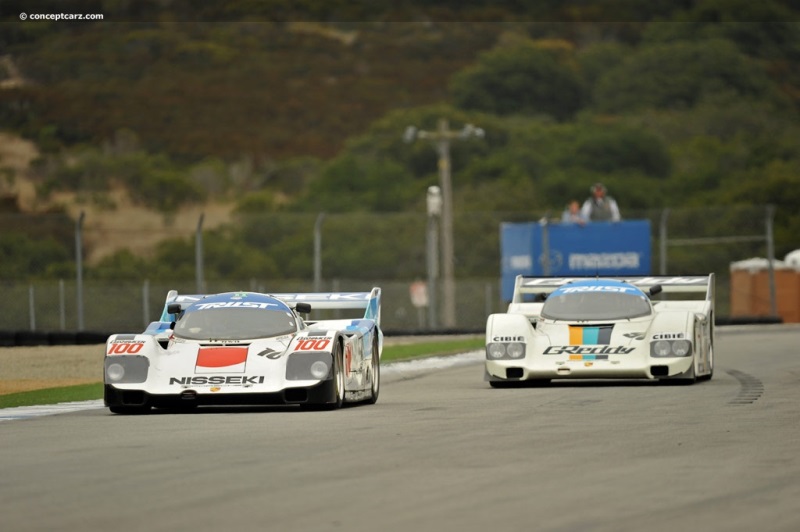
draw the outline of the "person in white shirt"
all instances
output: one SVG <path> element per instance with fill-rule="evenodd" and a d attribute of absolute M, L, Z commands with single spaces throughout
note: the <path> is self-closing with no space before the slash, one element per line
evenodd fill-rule
<path fill-rule="evenodd" d="M 620 221 L 621 217 L 617 202 L 611 197 L 607 195 L 606 187 L 601 183 L 595 183 L 590 189 L 592 195 L 583 204 L 581 210 L 581 214 L 584 219 L 588 221 Z"/>
<path fill-rule="evenodd" d="M 575 223 L 583 226 L 586 222 L 581 212 L 581 207 L 580 203 L 576 200 L 572 200 L 565 208 L 562 214 L 562 223 Z"/>

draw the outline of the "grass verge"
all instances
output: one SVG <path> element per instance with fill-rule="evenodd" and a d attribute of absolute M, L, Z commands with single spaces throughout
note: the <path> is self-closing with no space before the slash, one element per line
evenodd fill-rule
<path fill-rule="evenodd" d="M 54 404 L 64 402 L 81 401 L 99 399 L 103 397 L 103 387 L 102 383 L 88 384 L 14 393 L 0 396 L 0 408 L 5 408 L 49 404 Z"/>
<path fill-rule="evenodd" d="M 101 399 L 103 395 L 103 383 L 90 384 L 46 389 L 4 395 L 0 395 L 0 408 L 5 408 L 59 403 L 66 402 Z M 384 346 L 382 357 L 382 363 L 406 360 L 430 356 L 443 356 L 466 352 L 483 348 L 484 344 L 483 336 L 478 338 L 417 342 L 388 346 Z"/>
<path fill-rule="evenodd" d="M 465 339 L 418 342 L 388 346 L 384 346 L 382 354 L 381 361 L 384 363 L 430 356 L 440 356 L 456 354 L 481 349 L 485 346 L 485 340 L 483 336 Z"/>

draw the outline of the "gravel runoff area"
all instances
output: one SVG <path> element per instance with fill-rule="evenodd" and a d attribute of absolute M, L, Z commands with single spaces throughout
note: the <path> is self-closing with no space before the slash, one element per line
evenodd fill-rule
<path fill-rule="evenodd" d="M 14 347 L 0 347 L 0 395 L 49 388 L 101 382 L 103 370 L 104 344 L 94 345 Z"/>
<path fill-rule="evenodd" d="M 14 347 L 0 347 L 0 395 L 49 388 L 102 382 L 103 362 L 105 344 L 94 345 Z M 386 336 L 384 345 L 395 345 L 422 341 L 423 337 L 415 336 L 402 336 L 390 337 Z M 424 337 L 425 341 L 466 338 L 471 335 L 456 336 Z"/>

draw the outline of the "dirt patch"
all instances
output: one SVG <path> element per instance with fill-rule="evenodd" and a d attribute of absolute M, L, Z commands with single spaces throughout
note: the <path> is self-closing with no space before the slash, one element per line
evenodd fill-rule
<path fill-rule="evenodd" d="M 7 347 L 0 347 L 0 395 L 57 387 L 103 382 L 103 361 L 105 353 L 105 344 L 98 345 L 65 346 Z M 384 337 L 384 346 L 399 345 L 421 341 L 420 337 L 415 336 Z M 450 340 L 472 338 L 470 335 L 458 336 L 426 337 L 425 341 Z"/>
<path fill-rule="evenodd" d="M 123 249 L 129 249 L 134 255 L 148 257 L 162 240 L 194 237 L 202 215 L 204 230 L 213 229 L 230 222 L 235 205 L 233 201 L 211 201 L 202 205 L 187 205 L 168 215 L 138 204 L 132 200 L 129 193 L 122 187 L 117 186 L 102 195 L 102 202 L 77 192 L 55 192 L 45 199 L 37 197 L 36 186 L 30 175 L 30 164 L 40 155 L 35 144 L 10 133 L 0 131 L 0 197 L 10 198 L 20 211 L 26 213 L 42 212 L 55 206 L 63 206 L 71 218 L 78 220 L 81 213 L 85 214 L 83 226 L 87 253 L 86 262 L 91 265 L 112 254 Z"/>
<path fill-rule="evenodd" d="M 102 382 L 104 349 L 106 347 L 102 344 L 83 346 L 60 346 L 20 347 L 0 348 L 0 395 L 47 388 Z"/>

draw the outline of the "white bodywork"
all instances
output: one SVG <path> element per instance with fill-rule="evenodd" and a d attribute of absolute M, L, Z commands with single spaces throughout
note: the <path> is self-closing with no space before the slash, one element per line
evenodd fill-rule
<path fill-rule="evenodd" d="M 337 407 L 344 401 L 361 401 L 376 402 L 379 382 L 379 362 L 384 338 L 380 329 L 380 288 L 375 288 L 369 293 L 272 294 L 238 293 L 234 300 L 206 304 L 224 306 L 268 305 L 285 314 L 285 318 L 294 324 L 291 331 L 275 336 L 238 340 L 180 337 L 177 333 L 184 310 L 225 295 L 179 295 L 174 290 L 168 295 L 161 321 L 152 323 L 142 334 L 116 334 L 108 337 L 105 360 L 105 403 L 112 411 L 120 413 L 143 413 L 152 406 L 175 407 L 205 405 L 293 404 Z M 363 318 L 304 321 L 295 310 L 296 303 L 308 303 L 315 309 L 366 309 Z M 326 375 L 317 369 L 318 376 L 311 375 L 309 367 L 318 360 Z M 168 312 L 176 304 L 181 306 L 181 314 Z"/>
<path fill-rule="evenodd" d="M 558 379 L 666 379 L 693 382 L 699 378 L 710 379 L 713 373 L 714 320 L 714 278 L 712 274 L 707 276 L 671 277 L 664 276 L 596 279 L 599 289 L 613 290 L 616 283 L 626 283 L 630 290 L 642 291 L 640 298 L 646 300 L 651 310 L 647 315 L 621 319 L 549 319 L 541 314 L 544 303 L 530 299 L 545 297 L 560 288 L 589 278 L 548 278 L 519 276 L 516 280 L 514 295 L 507 312 L 488 316 L 486 331 L 486 378 L 493 386 L 522 381 L 548 381 Z M 678 356 L 668 349 L 679 340 L 684 347 L 684 339 L 692 345 L 689 354 Z M 666 299 L 660 300 L 658 295 L 649 296 L 648 290 L 659 285 Z M 603 337 L 602 342 L 597 339 L 598 330 Z M 609 287 L 602 287 L 604 281 L 609 283 Z"/>

